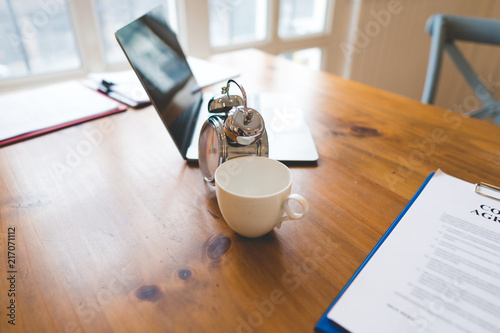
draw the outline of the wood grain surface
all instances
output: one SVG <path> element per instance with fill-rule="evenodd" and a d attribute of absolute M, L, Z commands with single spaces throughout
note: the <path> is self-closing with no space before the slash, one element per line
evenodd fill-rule
<path fill-rule="evenodd" d="M 0 332 L 310 332 L 319 318 L 428 175 L 437 169 L 470 182 L 483 181 L 500 185 L 500 131 L 497 126 L 457 115 L 451 112 L 324 73 L 310 71 L 294 63 L 254 50 L 246 50 L 214 56 L 210 60 L 238 69 L 242 74 L 237 80 L 250 92 L 273 91 L 294 93 L 300 100 L 320 155 L 318 164 L 289 164 L 295 181 L 291 190 L 304 196 L 310 201 L 310 212 L 305 219 L 283 223 L 282 228 L 257 239 L 247 239 L 232 232 L 223 220 L 217 205 L 214 188 L 204 182 L 197 165 L 183 161 L 153 108 L 133 110 L 92 121 L 0 149 Z M 10 306 L 15 300 L 15 326 L 9 323 Z M 9 267 L 8 256 L 15 256 L 15 266 Z M 8 239 L 15 245 L 9 252 Z"/>

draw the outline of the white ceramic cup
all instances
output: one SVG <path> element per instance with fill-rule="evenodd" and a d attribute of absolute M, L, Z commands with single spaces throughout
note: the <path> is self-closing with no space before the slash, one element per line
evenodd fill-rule
<path fill-rule="evenodd" d="M 237 233 L 246 237 L 259 237 L 269 232 L 275 227 L 280 228 L 282 222 L 289 219 L 300 219 L 308 212 L 308 204 L 305 198 L 297 194 L 290 194 L 292 183 L 292 175 L 289 169 L 283 164 L 275 160 L 264 157 L 254 156 L 246 156 L 232 159 L 227 161 L 218 167 L 215 173 L 216 196 L 220 210 L 227 224 Z M 296 200 L 302 207 L 302 212 L 294 211 L 289 204 L 289 200 Z"/>

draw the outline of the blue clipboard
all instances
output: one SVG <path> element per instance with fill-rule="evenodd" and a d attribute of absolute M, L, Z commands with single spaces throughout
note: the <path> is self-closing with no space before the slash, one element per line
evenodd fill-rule
<path fill-rule="evenodd" d="M 337 325 L 329 319 L 327 318 L 327 314 L 354 280 L 374 254 L 396 226 L 412 205 L 418 197 L 432 177 L 433 177 L 434 173 L 431 173 L 427 178 L 419 189 L 413 197 L 408 203 L 389 228 L 375 246 L 354 274 L 319 320 L 314 329 L 315 333 L 344 333 L 348 332 L 348 331 Z"/>

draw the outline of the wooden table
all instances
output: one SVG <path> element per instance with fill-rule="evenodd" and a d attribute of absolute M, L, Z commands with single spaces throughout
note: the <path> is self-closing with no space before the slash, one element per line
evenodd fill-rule
<path fill-rule="evenodd" d="M 248 50 L 214 56 L 213 61 L 231 66 L 243 73 L 238 80 L 248 92 L 283 91 L 295 93 L 301 100 L 320 155 L 317 165 L 290 165 L 295 180 L 292 190 L 307 197 L 312 207 L 306 219 L 284 223 L 282 228 L 257 239 L 246 239 L 232 232 L 221 217 L 213 187 L 204 183 L 198 167 L 187 163 L 181 158 L 154 109 L 132 110 L 93 121 L 0 149 L 0 214 L 1 228 L 0 332 L 310 332 L 324 311 L 429 174 L 439 168 L 449 174 L 473 183 L 483 181 L 500 185 L 500 130 L 495 125 L 463 117 L 448 111 L 321 72 L 310 71 L 296 64 L 253 50 Z M 9 317 L 11 300 L 15 301 L 15 326 L 8 323 Z M 15 257 L 14 274 L 9 273 L 8 254 Z M 8 253 L 9 236 L 14 245 Z"/>

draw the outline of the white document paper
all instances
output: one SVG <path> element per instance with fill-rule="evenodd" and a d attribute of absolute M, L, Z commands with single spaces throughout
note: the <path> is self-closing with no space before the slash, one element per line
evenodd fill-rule
<path fill-rule="evenodd" d="M 500 201 L 476 194 L 474 185 L 447 175 L 438 170 L 403 217 L 328 313 L 327 317 L 349 331 L 357 333 L 392 332 L 404 333 L 423 332 L 445 333 L 456 332 L 500 332 Z"/>
<path fill-rule="evenodd" d="M 95 90 L 99 89 L 102 80 L 113 83 L 112 90 L 130 101 L 124 100 L 125 101 L 134 103 L 148 103 L 150 100 L 140 81 L 133 70 L 124 70 L 126 71 L 112 72 L 90 73 L 88 75 L 88 80 L 84 80 L 83 83 L 87 86 Z"/>
<path fill-rule="evenodd" d="M 0 96 L 0 141 L 20 135 L 36 131 L 67 123 L 73 121 L 93 116 L 113 110 L 120 106 L 118 103 L 84 86 L 76 81 L 70 81 L 44 87 Z"/>

